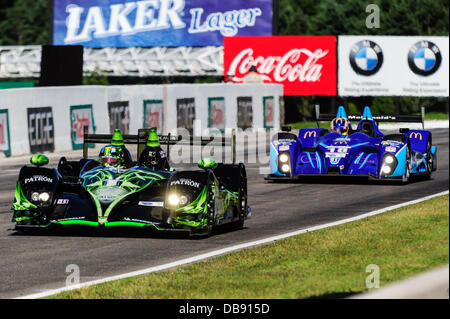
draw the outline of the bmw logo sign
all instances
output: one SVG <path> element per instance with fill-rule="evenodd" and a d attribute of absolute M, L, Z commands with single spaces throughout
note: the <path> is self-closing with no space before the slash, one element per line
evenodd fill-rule
<path fill-rule="evenodd" d="M 441 53 L 438 47 L 433 43 L 429 41 L 424 40 L 416 43 L 411 47 L 408 53 L 408 63 L 411 70 L 416 74 L 424 76 L 428 76 L 436 72 L 440 66 L 442 58 Z"/>
<path fill-rule="evenodd" d="M 355 72 L 361 75 L 368 76 L 375 74 L 381 67 L 383 63 L 383 53 L 379 45 L 372 41 L 368 40 L 364 40 L 356 43 L 351 49 L 349 59 L 350 57 L 350 63 L 352 67 Z"/>

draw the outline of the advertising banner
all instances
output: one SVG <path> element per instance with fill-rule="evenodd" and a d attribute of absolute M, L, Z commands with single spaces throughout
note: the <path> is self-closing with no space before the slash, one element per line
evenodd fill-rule
<path fill-rule="evenodd" d="M 33 153 L 48 151 L 54 151 L 54 123 L 53 118 L 52 107 L 39 107 L 35 108 L 27 108 L 28 128 L 29 143 L 30 147 L 30 152 Z"/>
<path fill-rule="evenodd" d="M 253 110 L 252 97 L 238 97 L 237 100 L 237 124 L 238 128 L 245 130 L 245 129 L 253 127 Z"/>
<path fill-rule="evenodd" d="M 223 36 L 248 35 L 272 35 L 272 15 L 273 7 L 272 0 L 233 0 L 221 1 L 199 0 L 54 0 L 53 37 L 53 45 L 70 45 L 79 44 L 90 48 L 113 47 L 194 46 L 223 46 Z"/>
<path fill-rule="evenodd" d="M 264 128 L 273 128 L 274 126 L 274 97 L 272 96 L 264 96 L 263 99 L 264 120 Z"/>
<path fill-rule="evenodd" d="M 10 142 L 9 125 L 8 110 L 6 109 L 0 109 L 0 152 L 4 152 L 8 157 L 10 154 Z"/>
<path fill-rule="evenodd" d="M 378 95 L 389 96 L 449 96 L 449 37 L 396 36 L 340 36 L 338 52 L 339 58 L 338 84 L 339 96 L 358 96 L 365 95 L 374 96 Z"/>
<path fill-rule="evenodd" d="M 195 116 L 195 98 L 183 98 L 181 99 L 177 99 L 177 128 L 184 128 L 188 130 L 193 135 L 193 127 Z"/>
<path fill-rule="evenodd" d="M 95 127 L 93 114 L 92 105 L 76 105 L 70 107 L 71 131 L 72 149 L 83 149 L 84 127 L 87 126 L 89 134 L 95 134 Z"/>
<path fill-rule="evenodd" d="M 129 134 L 129 126 L 130 122 L 129 109 L 129 101 L 117 101 L 115 102 L 108 102 L 108 107 L 110 122 L 110 130 L 111 134 L 115 129 L 120 129 L 123 134 Z"/>
<path fill-rule="evenodd" d="M 224 97 L 215 97 L 213 98 L 208 98 L 208 127 L 212 128 L 216 128 L 223 132 L 225 131 L 225 101 Z"/>
<path fill-rule="evenodd" d="M 252 66 L 256 67 L 257 72 L 265 83 L 279 83 L 284 85 L 284 95 L 336 95 L 336 36 L 261 36 L 259 37 L 225 37 L 224 42 L 224 76 L 233 76 L 235 82 L 242 82 Z"/>
<path fill-rule="evenodd" d="M 156 127 L 158 133 L 162 133 L 163 129 L 163 100 L 145 100 L 143 108 L 144 120 L 143 127 L 146 128 Z"/>

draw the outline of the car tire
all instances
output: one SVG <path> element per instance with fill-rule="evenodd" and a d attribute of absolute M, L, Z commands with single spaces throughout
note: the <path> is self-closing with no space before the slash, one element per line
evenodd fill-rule
<path fill-rule="evenodd" d="M 407 145 L 406 154 L 405 169 L 405 173 L 402 177 L 402 181 L 404 184 L 408 183 L 410 178 L 411 172 L 411 165 L 412 167 L 411 158 L 411 152 L 409 142 Z"/>
<path fill-rule="evenodd" d="M 240 175 L 239 178 L 239 190 L 238 203 L 237 210 L 239 218 L 239 220 L 235 222 L 234 221 L 233 228 L 236 229 L 241 229 L 244 227 L 245 217 L 246 216 L 248 203 L 247 198 L 247 180 L 245 172 L 245 169 L 241 169 Z"/>

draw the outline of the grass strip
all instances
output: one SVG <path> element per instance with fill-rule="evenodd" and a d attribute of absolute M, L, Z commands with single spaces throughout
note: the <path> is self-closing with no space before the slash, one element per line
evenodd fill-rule
<path fill-rule="evenodd" d="M 372 263 L 380 268 L 380 285 L 382 286 L 434 268 L 449 263 L 449 195 L 444 195 L 419 203 L 353 222 L 296 236 L 260 247 L 244 250 L 175 269 L 110 282 L 61 293 L 50 298 L 138 298 L 163 298 L 168 299 L 187 298 L 211 299 L 220 298 L 266 298 L 277 299 L 334 297 L 367 291 L 366 284 L 366 267 Z"/>

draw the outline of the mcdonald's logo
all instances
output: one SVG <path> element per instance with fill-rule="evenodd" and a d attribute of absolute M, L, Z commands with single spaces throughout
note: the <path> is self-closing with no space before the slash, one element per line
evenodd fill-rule
<path fill-rule="evenodd" d="M 307 131 L 306 133 L 305 131 L 304 138 L 305 140 L 306 138 L 307 134 L 308 136 L 309 137 L 313 136 L 316 137 L 316 131 Z"/>
<path fill-rule="evenodd" d="M 422 134 L 418 132 L 412 132 L 409 137 L 412 138 L 413 134 L 415 139 L 416 138 L 417 140 L 418 136 L 421 141 L 422 139 Z"/>

